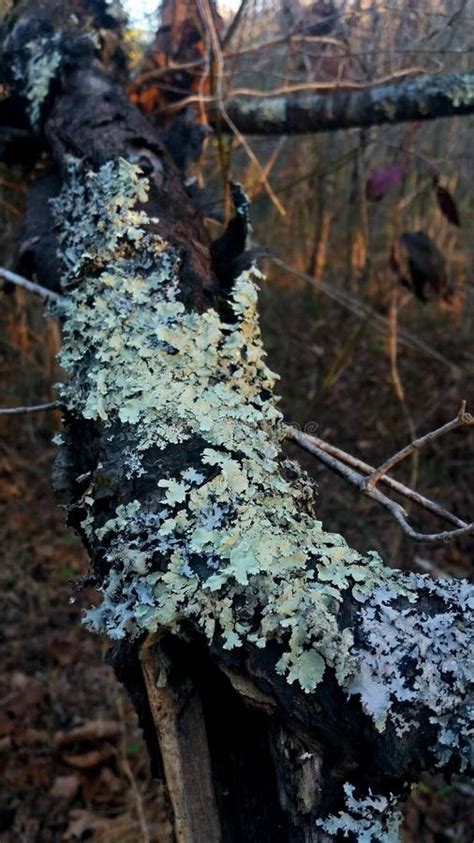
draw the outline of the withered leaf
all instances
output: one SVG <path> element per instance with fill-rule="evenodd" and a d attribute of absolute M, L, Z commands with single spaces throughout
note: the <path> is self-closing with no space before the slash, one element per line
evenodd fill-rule
<path fill-rule="evenodd" d="M 405 177 L 407 172 L 407 167 L 405 163 L 401 163 L 373 171 L 366 181 L 366 196 L 368 200 L 377 201 L 381 200 L 391 190 L 399 185 Z"/>
<path fill-rule="evenodd" d="M 440 209 L 442 213 L 448 220 L 452 224 L 459 227 L 461 224 L 458 209 L 455 201 L 452 195 L 448 190 L 448 189 L 438 184 L 435 187 L 436 198 Z"/>

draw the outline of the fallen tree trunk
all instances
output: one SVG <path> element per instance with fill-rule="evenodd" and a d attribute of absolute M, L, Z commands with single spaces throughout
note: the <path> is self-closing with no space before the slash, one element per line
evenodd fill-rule
<path fill-rule="evenodd" d="M 242 133 L 255 135 L 278 134 L 305 134 L 404 122 L 431 120 L 444 117 L 462 116 L 474 113 L 474 73 L 453 73 L 444 75 L 424 76 L 408 81 L 361 90 L 351 90 L 329 93 L 291 94 L 276 96 L 232 99 L 225 107 L 229 117 Z"/>
<path fill-rule="evenodd" d="M 282 451 L 286 430 L 273 396 L 274 377 L 265 364 L 256 308 L 258 272 L 252 266 L 222 287 L 214 273 L 206 231 L 159 139 L 98 63 L 93 40 L 65 17 L 62 5 L 25 3 L 11 27 L 5 48 L 12 87 L 26 99 L 33 124 L 43 132 L 61 177 L 62 189 L 51 205 L 60 252 L 62 300 L 54 306 L 63 326 L 62 364 L 69 378 L 60 388 L 65 426 L 55 473 L 56 487 L 67 502 L 68 517 L 90 553 L 93 580 L 104 596 L 102 604 L 86 614 L 89 626 L 117 641 L 110 659 L 133 697 L 147 737 L 154 771 L 166 779 L 177 841 L 201 843 L 216 841 L 322 841 L 342 830 L 361 840 L 396 841 L 399 818 L 391 792 L 398 794 L 425 769 L 461 770 L 472 767 L 469 721 L 472 696 L 473 589 L 465 582 L 432 579 L 386 568 L 376 554 L 360 555 L 318 522 L 314 485 Z M 245 225 L 246 209 L 241 196 L 236 211 Z"/>

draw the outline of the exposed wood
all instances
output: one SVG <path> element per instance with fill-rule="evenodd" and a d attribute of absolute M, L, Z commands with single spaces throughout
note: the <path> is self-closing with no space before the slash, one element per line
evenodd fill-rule
<path fill-rule="evenodd" d="M 214 791 L 208 745 L 200 697 L 188 675 L 183 675 L 171 661 L 158 637 L 149 635 L 141 649 L 140 655 L 150 706 L 158 734 L 169 795 L 173 806 L 176 843 L 221 843 L 222 838 Z"/>

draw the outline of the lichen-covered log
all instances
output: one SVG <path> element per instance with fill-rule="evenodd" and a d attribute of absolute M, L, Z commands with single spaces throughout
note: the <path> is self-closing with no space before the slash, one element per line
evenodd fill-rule
<path fill-rule="evenodd" d="M 136 699 L 146 730 L 150 734 L 153 683 L 162 688 L 173 672 L 189 675 L 194 715 L 204 723 L 210 759 L 203 768 L 206 782 L 197 807 L 189 804 L 186 782 L 197 775 L 187 764 L 168 783 L 175 812 L 176 840 L 202 841 L 202 806 L 218 806 L 211 839 L 230 841 L 317 841 L 342 829 L 362 841 L 398 840 L 398 815 L 390 792 L 398 793 L 424 769 L 465 770 L 471 767 L 472 663 L 474 589 L 463 581 L 438 580 L 388 569 L 374 552 L 363 557 L 319 523 L 314 485 L 284 454 L 285 427 L 273 393 L 275 377 L 265 363 L 257 316 L 257 284 L 263 279 L 254 266 L 242 272 L 224 292 L 213 274 L 210 241 L 159 139 L 97 62 L 93 40 L 85 33 L 51 26 L 51 3 L 25 4 L 18 20 L 12 23 L 5 51 L 11 68 L 10 83 L 26 98 L 33 124 L 45 134 L 63 185 L 50 207 L 58 243 L 63 299 L 57 307 L 65 338 L 60 360 L 69 377 L 58 391 L 65 408 L 55 484 L 66 497 L 70 523 L 78 530 L 91 556 L 94 581 L 103 593 L 102 605 L 87 612 L 86 623 L 118 642 L 115 657 L 118 671 Z M 172 694 L 158 694 L 154 719 L 159 735 L 166 721 L 176 732 L 161 748 L 182 760 L 183 732 L 179 732 L 183 679 L 179 679 Z M 155 678 L 149 662 L 155 652 L 157 662 Z"/>
<path fill-rule="evenodd" d="M 227 104 L 227 112 L 240 131 L 245 134 L 304 134 L 410 121 L 417 121 L 472 114 L 474 110 L 474 72 L 419 77 L 414 80 L 362 90 L 350 90 L 331 93 L 313 93 L 302 95 L 291 94 L 271 97 L 237 98 Z"/>

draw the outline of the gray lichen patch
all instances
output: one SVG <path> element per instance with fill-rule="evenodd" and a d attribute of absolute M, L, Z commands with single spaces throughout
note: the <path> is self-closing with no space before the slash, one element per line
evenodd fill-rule
<path fill-rule="evenodd" d="M 358 843 L 400 843 L 400 828 L 402 820 L 402 816 L 396 805 L 396 800 L 392 797 L 370 794 L 360 798 L 354 796 L 354 788 L 351 784 L 345 783 L 344 788 L 346 810 L 341 812 L 336 816 L 331 816 L 326 819 L 317 822 L 318 826 L 334 836 L 339 833 L 346 837 L 350 837 Z"/>
<path fill-rule="evenodd" d="M 365 646 L 359 651 L 353 650 L 350 657 L 352 680 L 346 687 L 349 693 L 360 695 L 363 706 L 381 731 L 385 728 L 389 715 L 398 737 L 417 727 L 418 713 L 422 708 L 429 712 L 429 723 L 436 727 L 438 760 L 440 764 L 447 763 L 456 752 L 462 769 L 474 766 L 474 659 L 473 588 L 467 582 L 443 581 L 435 582 L 421 575 L 409 574 L 404 579 L 418 599 L 416 606 L 400 606 L 397 593 L 385 588 L 376 590 L 368 599 L 361 597 L 360 625 L 359 631 Z M 406 669 L 411 661 L 412 669 Z"/>
<path fill-rule="evenodd" d="M 461 77 L 457 80 L 457 84 L 451 96 L 453 103 L 455 107 L 467 106 L 471 105 L 474 100 L 474 73 L 468 78 L 467 76 Z"/>
<path fill-rule="evenodd" d="M 255 267 L 239 275 L 228 298 L 233 317 L 228 323 L 212 307 L 203 314 L 188 310 L 180 300 L 180 261 L 173 249 L 150 229 L 151 220 L 137 206 L 147 200 L 148 183 L 135 165 L 121 159 L 92 172 L 71 161 L 67 184 L 54 206 L 68 292 L 60 306 L 65 338 L 60 360 L 70 377 L 60 390 L 61 399 L 74 415 L 100 423 L 104 454 L 80 502 L 85 512 L 81 528 L 92 544 L 99 545 L 107 572 L 102 581 L 103 603 L 87 613 L 86 623 L 116 639 L 145 630 L 165 629 L 179 633 L 186 620 L 230 650 L 247 643 L 261 649 L 276 641 L 281 653 L 276 670 L 311 693 L 330 667 L 347 694 L 359 694 L 364 708 L 382 731 L 389 713 L 396 715 L 398 730 L 415 728 L 420 710 L 430 711 L 438 734 L 448 734 L 451 710 L 461 711 L 467 696 L 467 677 L 453 681 L 447 665 L 456 646 L 458 659 L 467 665 L 472 632 L 448 634 L 449 616 L 462 593 L 459 584 L 435 583 L 388 569 L 374 552 L 362 557 L 339 535 L 325 531 L 315 515 L 315 487 L 297 465 L 284 460 L 280 448 L 286 432 L 273 395 L 275 377 L 266 365 L 258 323 L 256 282 L 262 279 Z M 147 494 L 121 502 L 104 522 L 100 501 L 107 472 L 107 449 L 119 451 L 124 430 L 128 446 L 121 450 L 124 481 L 148 478 Z M 358 639 L 342 619 L 342 606 L 348 595 L 360 605 Z M 423 588 L 438 603 L 436 612 L 419 613 L 416 603 Z M 410 695 L 411 716 L 406 719 L 401 706 Z M 407 665 L 406 650 L 410 645 L 417 666 Z M 150 475 L 150 464 L 162 466 L 159 473 Z M 466 742 L 463 738 L 455 749 L 464 754 Z M 439 647 L 430 641 L 440 631 Z M 175 460 L 160 459 L 172 450 Z M 417 678 L 425 666 L 431 675 Z M 446 761 L 444 742 L 439 761 Z M 463 593 L 465 600 L 472 600 L 472 591 Z"/>
<path fill-rule="evenodd" d="M 263 104 L 257 100 L 242 97 L 239 101 L 239 110 L 244 117 L 254 115 L 257 111 L 258 115 L 258 120 L 264 127 L 267 122 L 271 125 L 274 124 L 283 124 L 286 118 L 287 99 L 283 96 L 277 96 L 264 100 Z"/>
<path fill-rule="evenodd" d="M 19 15 L 5 42 L 4 49 L 4 58 L 6 66 L 6 77 L 13 82 L 16 90 L 28 100 L 27 112 L 33 129 L 39 130 L 42 122 L 44 107 L 48 99 L 54 80 L 61 76 L 61 68 L 67 61 L 71 46 L 76 58 L 79 52 L 93 54 L 99 46 L 98 34 L 89 28 L 91 19 L 80 20 L 78 16 L 71 14 L 69 21 L 77 36 L 73 39 L 65 32 L 51 32 L 51 23 L 44 20 L 44 11 L 39 6 L 37 14 L 30 17 Z"/>

